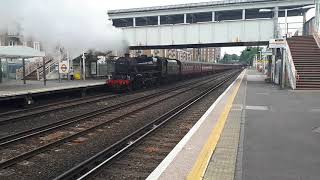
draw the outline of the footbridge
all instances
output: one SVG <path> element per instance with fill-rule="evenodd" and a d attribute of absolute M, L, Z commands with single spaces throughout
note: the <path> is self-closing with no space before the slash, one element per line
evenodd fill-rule
<path fill-rule="evenodd" d="M 155 49 L 178 48 L 220 47 L 235 46 L 261 45 L 268 44 L 269 40 L 275 37 L 278 33 L 278 17 L 285 17 L 284 9 L 295 9 L 288 11 L 287 16 L 305 16 L 306 11 L 303 7 L 314 4 L 314 0 L 226 0 L 224 1 L 214 1 L 202 3 L 183 4 L 179 5 L 114 10 L 108 11 L 109 17 L 115 27 L 122 29 L 129 43 L 130 49 Z M 260 11 L 266 9 L 270 11 Z"/>

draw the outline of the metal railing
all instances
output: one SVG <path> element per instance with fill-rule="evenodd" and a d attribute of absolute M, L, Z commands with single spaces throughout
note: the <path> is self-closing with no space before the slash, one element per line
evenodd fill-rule
<path fill-rule="evenodd" d="M 289 47 L 287 40 L 286 42 L 286 46 L 284 54 L 285 61 L 288 77 L 290 85 L 290 86 L 292 89 L 296 89 L 296 84 L 298 76 L 297 73 L 293 60 L 290 48 Z"/>
<path fill-rule="evenodd" d="M 40 78 L 42 74 L 43 61 L 42 58 L 32 58 L 35 60 L 32 62 L 30 62 L 25 65 L 25 75 L 26 77 L 33 73 L 37 72 L 37 80 L 40 80 Z M 57 63 L 57 61 L 56 61 L 52 58 L 45 57 L 46 70 L 49 67 L 49 72 L 46 73 L 49 73 L 53 71 L 53 70 L 50 69 L 50 67 Z M 16 79 L 18 80 L 22 80 L 23 78 L 23 67 L 20 67 L 22 68 L 16 70 Z"/>
<path fill-rule="evenodd" d="M 320 34 L 315 31 L 313 32 L 313 36 L 319 48 L 320 48 Z"/>
<path fill-rule="evenodd" d="M 52 60 L 50 63 L 46 64 L 45 72 L 46 74 L 47 75 L 53 72 L 56 72 L 56 68 L 58 61 L 56 61 Z M 38 68 L 37 71 L 37 79 L 39 80 L 43 80 L 43 68 Z"/>

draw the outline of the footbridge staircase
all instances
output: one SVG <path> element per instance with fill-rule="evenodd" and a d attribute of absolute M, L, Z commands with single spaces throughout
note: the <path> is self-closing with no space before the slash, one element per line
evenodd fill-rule
<path fill-rule="evenodd" d="M 286 63 L 286 67 L 290 84 L 293 89 L 302 90 L 320 90 L 320 49 L 317 42 L 317 36 L 310 35 L 308 36 L 294 36 L 290 38 L 287 38 Z"/>
<path fill-rule="evenodd" d="M 42 58 L 33 58 L 30 62 L 26 64 L 26 77 L 24 77 L 28 80 L 42 80 L 43 78 L 43 62 Z M 44 57 L 45 65 L 45 69 L 46 77 L 50 77 L 50 75 L 57 73 L 56 67 L 58 63 L 58 60 L 52 57 Z M 16 79 L 23 79 L 23 68 L 21 68 L 16 70 Z"/>

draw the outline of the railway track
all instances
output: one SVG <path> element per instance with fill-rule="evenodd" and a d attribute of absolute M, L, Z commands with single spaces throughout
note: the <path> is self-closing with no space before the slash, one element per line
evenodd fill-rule
<path fill-rule="evenodd" d="M 140 154 L 138 155 L 134 155 L 135 158 L 143 156 L 144 152 L 135 151 L 135 149 L 139 149 L 139 145 L 143 143 L 147 137 L 151 136 L 158 131 L 166 127 L 168 123 L 174 121 L 177 117 L 206 96 L 216 90 L 220 87 L 225 83 L 233 78 L 238 72 L 234 72 L 229 74 L 224 78 L 205 90 L 201 93 L 187 100 L 175 108 L 169 111 L 160 117 L 156 118 L 149 123 L 127 136 L 117 142 L 74 167 L 59 176 L 55 178 L 56 180 L 73 179 L 87 179 L 92 177 L 97 176 L 97 172 L 99 172 L 104 168 L 110 167 L 113 163 L 121 161 L 122 158 L 127 158 L 126 154 L 131 152 Z M 171 133 L 165 132 L 168 142 L 170 142 L 173 147 L 176 142 Z M 159 143 L 161 139 L 152 140 L 151 143 Z M 161 158 L 165 157 L 158 157 L 157 161 L 161 162 Z M 122 173 L 129 173 L 125 169 Z M 106 178 L 107 176 L 104 175 L 100 177 Z M 128 166 L 127 161 L 126 161 L 125 165 Z M 113 170 L 107 172 L 114 172 L 114 168 Z M 154 151 L 151 148 L 150 151 Z M 147 172 L 145 172 L 146 177 Z"/>
<path fill-rule="evenodd" d="M 88 105 L 91 103 L 102 102 L 102 101 L 114 99 L 123 96 L 120 94 L 116 95 L 112 94 L 109 94 L 105 95 L 101 95 L 93 96 L 77 99 L 62 101 L 63 102 L 52 103 L 45 105 L 35 107 L 26 109 L 18 110 L 2 113 L 0 113 L 0 126 L 3 125 L 14 123 L 19 121 L 23 121 L 53 112 L 68 108 L 78 107 Z M 191 81 L 190 83 L 183 84 L 179 86 L 170 89 L 174 90 L 175 88 L 184 87 L 193 83 L 195 82 Z M 128 95 L 133 94 L 145 91 L 146 90 L 139 90 L 141 91 L 136 91 L 131 93 L 125 94 Z M 103 109 L 102 107 L 100 110 Z"/>
<path fill-rule="evenodd" d="M 34 117 L 42 115 L 51 112 L 59 110 L 66 108 L 69 108 L 81 105 L 83 105 L 98 101 L 106 100 L 118 97 L 120 96 L 118 95 L 106 94 L 108 95 L 103 95 L 93 96 L 77 99 L 68 100 L 60 102 L 47 104 L 45 105 L 35 107 L 26 109 L 18 110 L 2 113 L 0 113 L 0 125 L 5 125 L 3 124 L 12 123 L 21 120 L 25 120 L 25 119 Z"/>
<path fill-rule="evenodd" d="M 34 137 L 57 130 L 64 128 L 69 125 L 77 123 L 94 118 L 94 117 L 110 112 L 124 108 L 131 105 L 135 105 L 140 102 L 146 101 L 147 99 L 151 99 L 170 92 L 173 93 L 162 98 L 149 103 L 144 104 L 129 112 L 117 117 L 112 118 L 106 121 L 102 121 L 84 129 L 80 129 L 77 133 L 74 129 L 74 133 L 70 135 L 68 134 L 64 137 L 56 141 L 53 141 L 44 145 L 40 142 L 35 148 L 31 149 L 27 149 L 27 151 L 11 157 L 5 160 L 0 162 L 0 168 L 5 168 L 27 159 L 47 150 L 51 149 L 65 143 L 89 133 L 95 130 L 104 126 L 109 123 L 119 120 L 134 114 L 143 110 L 148 107 L 149 108 L 164 101 L 174 97 L 198 87 L 207 83 L 212 80 L 210 79 L 204 82 L 195 84 L 193 81 L 193 87 L 187 88 L 190 84 L 186 84 L 175 88 L 166 90 L 159 93 L 152 94 L 124 102 L 117 105 L 106 108 L 101 111 L 96 111 L 85 116 L 82 115 L 67 119 L 65 119 L 58 123 L 51 124 L 47 126 L 42 127 L 23 132 L 10 136 L 0 139 L 1 147 L 6 147 L 6 149 L 11 149 L 7 147 L 18 142 L 21 147 L 21 141 L 26 141 L 30 138 Z M 182 88 L 186 88 L 179 92 L 173 92 L 178 90 Z M 226 75 L 222 74 L 215 78 L 219 78 Z"/>

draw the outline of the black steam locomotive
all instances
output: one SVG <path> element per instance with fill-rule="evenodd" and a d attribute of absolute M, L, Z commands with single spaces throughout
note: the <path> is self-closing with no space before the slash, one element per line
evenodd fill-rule
<path fill-rule="evenodd" d="M 115 63 L 115 71 L 112 76 L 112 79 L 107 81 L 107 85 L 111 88 L 117 90 L 125 90 L 140 89 L 140 88 L 153 86 L 170 81 L 174 81 L 179 80 L 184 78 L 188 78 L 200 75 L 210 74 L 223 71 L 232 69 L 241 68 L 241 65 L 222 64 L 218 64 L 198 62 L 181 61 L 177 60 L 158 57 L 153 57 L 141 56 L 132 58 L 128 56 L 117 59 Z"/>

